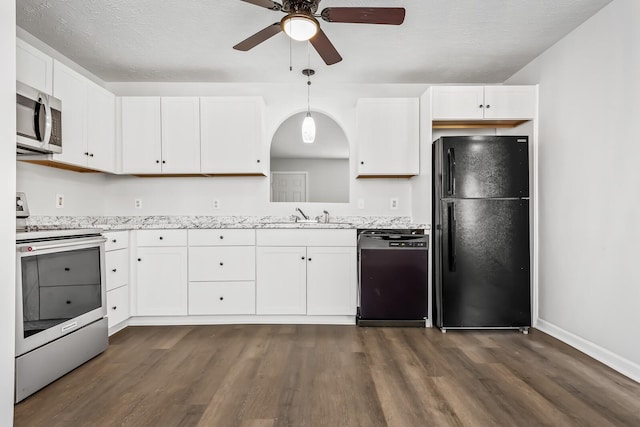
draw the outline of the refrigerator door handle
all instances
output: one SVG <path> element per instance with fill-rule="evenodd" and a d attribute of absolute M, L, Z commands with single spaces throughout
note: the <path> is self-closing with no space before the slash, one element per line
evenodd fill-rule
<path fill-rule="evenodd" d="M 448 218 L 448 264 L 450 272 L 456 272 L 456 230 L 455 207 L 455 203 L 448 203 L 447 210 Z"/>
<path fill-rule="evenodd" d="M 455 152 L 453 146 L 447 149 L 447 163 L 448 168 L 447 173 L 447 195 L 452 197 L 455 193 Z"/>

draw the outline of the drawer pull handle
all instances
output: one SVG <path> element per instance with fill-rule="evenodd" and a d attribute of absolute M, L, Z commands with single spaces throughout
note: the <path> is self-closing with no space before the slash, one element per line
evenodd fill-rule
<path fill-rule="evenodd" d="M 112 272 L 114 272 L 114 273 L 118 270 L 114 268 L 113 270 L 112 268 Z"/>
<path fill-rule="evenodd" d="M 70 268 L 69 267 L 65 267 L 64 270 L 66 271 L 70 271 Z"/>
<path fill-rule="evenodd" d="M 72 301 L 68 300 L 67 299 L 66 304 L 71 304 L 71 302 Z"/>

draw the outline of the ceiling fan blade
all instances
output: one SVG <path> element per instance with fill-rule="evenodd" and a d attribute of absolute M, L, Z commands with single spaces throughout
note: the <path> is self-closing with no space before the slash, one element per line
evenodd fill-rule
<path fill-rule="evenodd" d="M 342 58 L 324 32 L 319 28 L 315 36 L 309 40 L 313 46 L 322 58 L 327 65 L 332 65 L 342 60 Z"/>
<path fill-rule="evenodd" d="M 321 13 L 322 20 L 329 22 L 348 23 L 380 24 L 399 25 L 403 23 L 405 16 L 405 8 L 377 8 L 373 7 L 369 8 L 361 7 L 332 7 L 324 9 Z"/>
<path fill-rule="evenodd" d="M 256 5 L 262 7 L 269 9 L 278 11 L 282 9 L 281 5 L 270 0 L 240 0 L 242 1 Z"/>
<path fill-rule="evenodd" d="M 247 51 L 251 49 L 282 31 L 281 27 L 279 22 L 271 25 L 258 32 L 234 46 L 233 48 L 237 50 L 243 51 Z"/>

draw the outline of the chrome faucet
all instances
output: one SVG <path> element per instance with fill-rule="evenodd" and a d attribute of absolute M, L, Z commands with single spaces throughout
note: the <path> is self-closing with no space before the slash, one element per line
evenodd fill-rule
<path fill-rule="evenodd" d="M 327 210 L 323 210 L 324 218 L 324 223 L 329 223 L 329 212 Z"/>
<path fill-rule="evenodd" d="M 305 220 L 309 220 L 309 218 L 300 208 L 296 208 L 296 211 L 300 213 Z"/>

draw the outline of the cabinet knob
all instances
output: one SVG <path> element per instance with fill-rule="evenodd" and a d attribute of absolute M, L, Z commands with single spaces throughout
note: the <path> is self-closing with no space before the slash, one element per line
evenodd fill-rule
<path fill-rule="evenodd" d="M 166 161 L 164 160 L 161 162 L 164 164 L 166 164 Z"/>
<path fill-rule="evenodd" d="M 117 306 L 112 306 L 112 310 L 117 310 Z"/>
<path fill-rule="evenodd" d="M 156 163 L 158 164 L 161 162 L 158 160 L 156 160 Z"/>
<path fill-rule="evenodd" d="M 487 110 L 488 109 L 491 107 L 488 103 L 486 106 Z"/>
<path fill-rule="evenodd" d="M 483 108 L 484 107 L 482 103 L 481 105 L 480 103 L 479 108 Z"/>
<path fill-rule="evenodd" d="M 71 304 L 71 302 L 72 301 L 68 300 L 67 299 L 66 304 Z"/>
<path fill-rule="evenodd" d="M 117 241 L 118 240 L 114 239 L 113 238 L 112 243 L 116 243 Z"/>
<path fill-rule="evenodd" d="M 140 262 L 141 260 L 141 258 L 136 259 Z"/>
<path fill-rule="evenodd" d="M 70 268 L 69 267 L 65 267 L 64 270 L 66 271 L 70 271 Z"/>
<path fill-rule="evenodd" d="M 219 297 L 219 300 L 222 301 L 224 300 L 224 297 Z"/>
<path fill-rule="evenodd" d="M 159 240 L 163 240 L 163 237 L 161 236 L 160 235 Z"/>
<path fill-rule="evenodd" d="M 364 161 L 361 161 L 360 164 L 363 165 L 364 165 Z"/>
<path fill-rule="evenodd" d="M 225 264 L 222 262 L 220 262 L 219 265 L 222 266 Z"/>
<path fill-rule="evenodd" d="M 259 160 L 258 158 L 257 163 L 260 163 L 260 159 Z"/>
<path fill-rule="evenodd" d="M 84 152 L 84 155 L 87 156 L 90 154 L 88 152 Z"/>
<path fill-rule="evenodd" d="M 303 257 L 301 257 L 302 260 L 306 260 L 305 259 L 304 255 Z"/>
<path fill-rule="evenodd" d="M 113 270 L 112 268 L 112 272 L 114 272 L 114 273 L 118 270 L 114 268 Z"/>
<path fill-rule="evenodd" d="M 222 235 L 218 237 L 222 240 L 223 238 L 224 240 L 224 236 Z"/>
<path fill-rule="evenodd" d="M 312 261 L 312 259 L 310 258 L 308 258 L 308 261 Z"/>
<path fill-rule="evenodd" d="M 94 154 L 92 153 L 88 155 L 90 156 L 88 157 L 94 157 Z"/>

